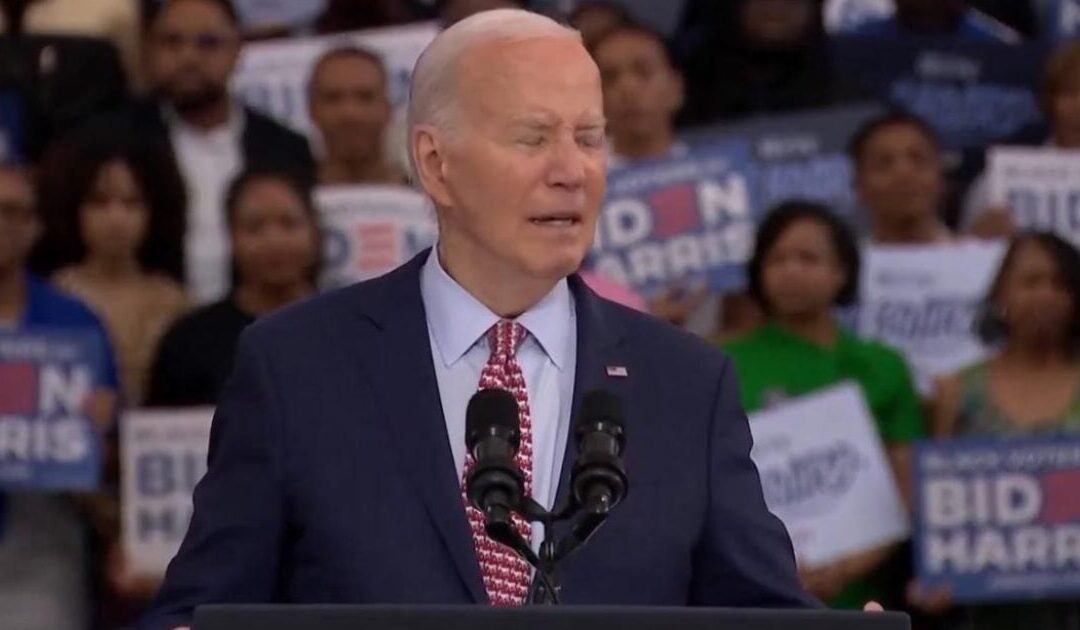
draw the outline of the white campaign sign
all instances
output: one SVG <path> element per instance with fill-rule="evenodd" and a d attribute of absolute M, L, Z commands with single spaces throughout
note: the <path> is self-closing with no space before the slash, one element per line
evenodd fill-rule
<path fill-rule="evenodd" d="M 888 17 L 894 14 L 895 9 L 893 0 L 826 0 L 824 7 L 824 16 L 826 28 L 830 33 L 846 33 L 854 30 L 866 22 Z"/>
<path fill-rule="evenodd" d="M 854 384 L 847 382 L 831 388 L 789 401 L 750 416 L 750 428 L 754 442 L 751 456 L 759 470 L 768 507 L 787 526 L 800 567 L 819 567 L 857 553 L 906 539 L 910 532 L 909 519 L 879 437 L 860 389 Z"/>
<path fill-rule="evenodd" d="M 870 246 L 863 250 L 863 269 L 860 284 L 858 331 L 861 336 L 882 341 L 900 350 L 913 370 L 917 388 L 924 395 L 931 395 L 935 378 L 959 370 L 984 358 L 987 350 L 974 331 L 983 300 L 1004 253 L 1004 243 L 971 241 L 962 243 L 919 246 Z"/>
<path fill-rule="evenodd" d="M 209 437 L 213 411 L 212 407 L 172 410 L 137 410 L 126 413 L 121 423 L 122 543 L 133 572 L 145 575 L 161 577 L 179 547 L 187 530 L 192 511 L 192 492 L 206 470 Z"/>
<path fill-rule="evenodd" d="M 1067 150 L 1039 147 L 992 147 L 989 153 L 988 164 L 988 176 L 990 200 L 993 205 L 1010 208 L 1017 226 L 1024 229 L 1051 231 L 1080 246 L 1080 150 Z"/>
<path fill-rule="evenodd" d="M 330 289 L 379 276 L 399 266 L 434 243 L 437 231 L 433 206 L 427 196 L 414 189 L 403 186 L 324 186 L 315 192 L 324 239 L 323 273 L 319 283 L 322 289 Z"/>
<path fill-rule="evenodd" d="M 253 43 L 245 45 L 233 81 L 233 89 L 245 102 L 312 137 L 312 126 L 308 114 L 307 86 L 313 64 L 321 54 L 335 47 L 354 45 L 370 49 L 381 56 L 388 73 L 391 102 L 397 106 L 405 101 L 412 70 L 421 52 L 440 30 L 433 22 L 412 25 L 368 30 L 322 36 Z"/>

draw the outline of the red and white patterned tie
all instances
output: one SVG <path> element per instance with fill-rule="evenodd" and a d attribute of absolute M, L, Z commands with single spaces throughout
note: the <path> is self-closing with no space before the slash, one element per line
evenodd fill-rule
<path fill-rule="evenodd" d="M 507 320 L 501 320 L 486 333 L 491 351 L 488 361 L 482 370 L 478 389 L 503 389 L 514 395 L 519 407 L 520 433 L 520 446 L 514 461 L 524 474 L 525 496 L 531 496 L 533 471 L 531 417 L 525 380 L 521 367 L 516 359 L 516 352 L 528 332 L 520 324 Z M 531 567 L 508 547 L 490 539 L 485 532 L 483 514 L 471 506 L 466 495 L 464 482 L 462 482 L 462 494 L 486 591 L 493 606 L 521 606 L 527 598 L 531 580 Z M 531 534 L 531 525 L 515 513 L 513 522 L 519 534 L 528 542 Z M 467 453 L 463 480 L 475 466 L 475 460 Z"/>

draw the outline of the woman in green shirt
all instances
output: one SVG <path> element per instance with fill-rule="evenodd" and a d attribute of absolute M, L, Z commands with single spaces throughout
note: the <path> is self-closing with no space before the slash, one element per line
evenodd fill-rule
<path fill-rule="evenodd" d="M 768 314 L 768 323 L 753 333 L 724 345 L 735 363 L 740 380 L 743 405 L 750 412 L 851 379 L 861 387 L 884 442 L 904 497 L 910 497 L 911 442 L 924 434 L 919 401 L 903 358 L 894 350 L 879 343 L 861 340 L 842 328 L 833 313 L 834 307 L 849 305 L 855 300 L 859 273 L 859 250 L 849 228 L 825 207 L 807 202 L 788 202 L 777 207 L 759 227 L 756 247 L 748 268 L 750 293 Z M 896 605 L 903 587 L 892 583 L 895 572 L 882 570 L 895 548 L 885 547 L 849 557 L 830 566 L 801 572 L 805 587 L 813 594 L 835 606 L 853 608 L 870 599 Z"/>

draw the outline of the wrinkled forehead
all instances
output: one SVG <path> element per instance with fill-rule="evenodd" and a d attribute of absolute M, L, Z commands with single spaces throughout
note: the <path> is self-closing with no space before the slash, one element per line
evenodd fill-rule
<path fill-rule="evenodd" d="M 458 65 L 455 100 L 466 114 L 484 121 L 511 118 L 539 110 L 548 111 L 573 123 L 576 118 L 602 115 L 602 100 L 599 71 L 595 63 L 578 40 L 570 37 L 540 37 L 521 40 L 497 40 L 478 44 L 463 53 Z"/>

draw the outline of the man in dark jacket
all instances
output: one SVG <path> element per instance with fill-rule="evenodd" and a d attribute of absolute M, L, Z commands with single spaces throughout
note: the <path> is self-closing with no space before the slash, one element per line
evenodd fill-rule
<path fill-rule="evenodd" d="M 228 84 L 238 59 L 242 43 L 237 13 L 228 0 L 164 0 L 148 17 L 148 75 L 153 95 L 91 124 L 91 133 L 130 134 L 139 142 L 161 143 L 167 147 L 185 181 L 187 190 L 187 220 L 185 258 L 185 273 L 188 288 L 197 302 L 210 302 L 226 293 L 230 275 L 226 225 L 223 211 L 225 192 L 233 177 L 244 167 L 287 167 L 309 181 L 314 179 L 315 163 L 305 138 L 243 104 L 229 93 Z"/>

